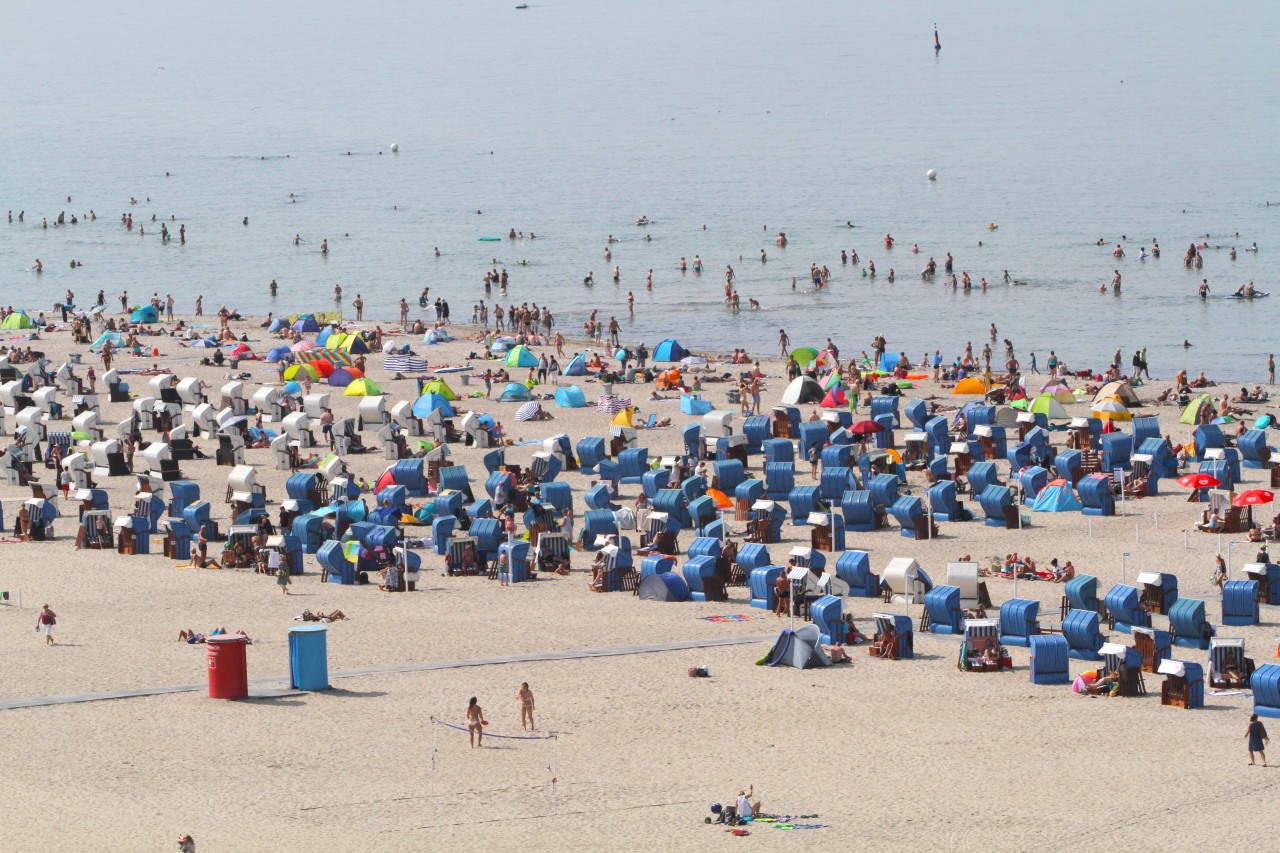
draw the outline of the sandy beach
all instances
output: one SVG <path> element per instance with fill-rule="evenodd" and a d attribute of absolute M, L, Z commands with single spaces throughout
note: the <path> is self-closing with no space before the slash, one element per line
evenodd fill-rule
<path fill-rule="evenodd" d="M 1160 675 L 1145 675 L 1148 696 L 1124 700 L 1083 698 L 1064 686 L 1032 686 L 1026 648 L 1011 648 L 1014 671 L 988 675 L 957 671 L 958 638 L 916 633 L 914 660 L 880 661 L 851 645 L 852 664 L 806 671 L 754 666 L 787 621 L 748 606 L 745 587 L 731 587 L 729 602 L 662 604 L 588 590 L 590 554 L 574 553 L 572 575 L 505 587 L 484 578 L 442 576 L 443 559 L 425 551 L 417 592 L 391 595 L 370 586 L 323 585 L 313 556 L 284 597 L 272 578 L 246 570 L 186 570 L 160 555 L 157 535 L 151 557 L 75 550 L 75 506 L 64 501 L 54 541 L 0 546 L 0 586 L 13 594 L 0 613 L 4 701 L 187 685 L 196 689 L 151 696 L 0 710 L 0 732 L 12 755 L 0 790 L 10 804 L 0 844 L 11 851 L 76 846 L 107 850 L 160 849 L 188 831 L 203 850 L 370 849 L 701 850 L 730 844 L 795 850 L 802 844 L 858 841 L 931 850 L 1113 849 L 1120 844 L 1190 849 L 1193 838 L 1242 837 L 1265 827 L 1273 773 L 1247 766 L 1242 737 L 1251 701 L 1247 692 L 1207 697 L 1203 712 L 1160 706 Z M 874 572 L 899 555 L 913 557 L 940 583 L 947 562 L 967 553 L 984 564 L 1015 550 L 1043 565 L 1055 557 L 1099 578 L 1100 593 L 1121 580 L 1121 554 L 1130 583 L 1140 570 L 1175 573 L 1183 596 L 1204 598 L 1215 624 L 1221 612 L 1210 578 L 1220 539 L 1194 530 L 1202 508 L 1167 480 L 1159 497 L 1124 502 L 1124 515 L 1089 520 L 1078 513 L 1034 513 L 1028 530 L 993 529 L 978 521 L 942 524 L 937 540 L 913 541 L 890 529 L 848 534 L 847 548 L 868 550 Z M 327 630 L 332 690 L 307 694 L 284 690 L 232 703 L 206 697 L 205 647 L 176 642 L 178 630 L 222 627 L 249 633 L 248 668 L 255 694 L 288 687 L 288 630 L 304 608 L 347 613 Z M 462 404 L 493 414 L 516 440 L 605 434 L 607 414 L 546 404 L 553 421 L 515 423 L 513 403 L 465 399 Z M 782 831 L 757 823 L 745 839 L 703 822 L 713 802 L 725 803 L 752 784 L 765 812 L 789 815 L 814 828 Z M 539 740 L 491 740 L 471 750 L 465 733 L 432 722 L 462 723 L 468 697 L 478 696 L 494 734 L 521 735 L 516 690 L 526 680 L 536 694 Z M 157 337 L 161 358 L 117 358 L 121 370 L 155 362 L 218 387 L 228 370 L 198 363 L 210 353 Z M 743 645 L 428 669 L 449 662 L 734 639 Z M 677 426 L 639 432 L 651 456 L 679 450 L 679 401 L 646 402 L 652 385 L 616 389 Z M 226 528 L 226 469 L 210 459 L 181 464 Z M 1261 626 L 1219 629 L 1218 636 L 1243 637 L 1259 666 L 1274 659 L 1276 609 L 1263 605 Z M 275 514 L 287 479 L 264 449 L 248 451 Z M 1022 580 L 1017 597 L 1040 600 L 1042 621 L 1057 623 L 1061 585 Z M 101 362 L 59 331 L 35 343 L 55 367 L 75 350 L 102 372 Z M 424 346 L 413 342 L 434 366 L 467 363 L 476 341 Z M 412 380 L 394 380 L 370 354 L 369 373 L 394 401 L 416 397 Z M 872 613 L 904 605 L 849 597 L 844 606 L 869 635 Z M 113 517 L 133 507 L 134 478 L 107 479 Z M 57 612 L 56 645 L 47 648 L 31 628 L 46 601 Z M 808 544 L 809 529 L 788 522 L 770 554 L 779 565 L 792 544 Z M 372 482 L 388 464 L 379 453 L 348 457 L 349 471 Z M 787 385 L 780 361 L 764 359 L 767 409 Z M 1186 441 L 1177 406 L 1149 407 L 1165 433 Z M 277 342 L 254 322 L 231 324 L 261 354 Z M 450 445 L 479 489 L 482 451 Z M 0 486 L 8 527 L 29 488 Z M 1014 596 L 1012 580 L 986 579 L 995 605 Z M 275 381 L 274 365 L 242 362 L 257 384 Z M 103 397 L 103 423 L 125 419 L 128 405 Z M 703 397 L 721 409 L 732 384 L 706 384 Z M 569 473 L 579 517 L 590 477 Z M 1257 548 L 1233 545 L 1233 578 Z M 333 396 L 337 417 L 353 416 L 358 399 Z M 1246 469 L 1244 487 L 1269 487 L 1268 472 Z M 513 446 L 507 461 L 524 465 L 536 446 Z M 1168 385 L 1157 380 L 1138 389 L 1148 401 Z M 1205 652 L 1175 648 L 1175 657 L 1203 663 Z M 925 380 L 909 396 L 948 393 Z M 592 403 L 600 384 L 577 380 Z M 707 666 L 710 679 L 688 678 L 693 666 Z M 807 465 L 797 464 L 797 486 L 809 482 Z M 908 487 L 920 494 L 922 475 L 913 472 Z M 1073 675 L 1097 665 L 1072 660 Z M 624 486 L 624 504 L 640 489 Z"/>

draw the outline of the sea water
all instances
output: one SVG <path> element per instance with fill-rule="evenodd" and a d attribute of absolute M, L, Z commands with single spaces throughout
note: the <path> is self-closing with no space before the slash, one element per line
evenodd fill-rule
<path fill-rule="evenodd" d="M 1103 368 L 1114 351 L 1147 347 L 1154 375 L 1169 377 L 1179 366 L 1245 381 L 1263 381 L 1279 299 L 1280 212 L 1274 137 L 1280 96 L 1272 55 L 1280 19 L 1266 3 L 1026 4 L 684 3 L 504 2 L 228 2 L 212 5 L 33 4 L 7 15 L 0 62 L 4 83 L 0 209 L 25 210 L 25 223 L 0 223 L 0 302 L 47 313 L 69 287 L 81 305 L 128 290 L 134 302 L 173 292 L 181 315 L 203 293 L 206 314 L 225 304 L 247 313 L 329 310 L 339 283 L 345 309 L 361 293 L 368 318 L 390 320 L 425 287 L 449 300 L 454 320 L 469 318 L 487 268 L 509 270 L 507 302 L 549 304 L 562 328 L 579 329 L 591 307 L 621 320 L 628 342 L 676 336 L 689 346 L 771 352 L 783 327 L 796 345 L 834 340 L 846 354 L 868 349 L 875 333 L 914 359 L 939 348 L 947 358 L 986 341 L 990 323 L 1043 366 L 1051 348 L 1072 367 Z M 920 280 L 921 267 L 950 253 L 976 284 L 969 294 Z M 1276 298 L 1240 303 L 1218 298 L 1249 280 Z M 726 264 L 733 264 L 743 311 L 729 313 L 722 291 Z M 1203 270 L 1183 268 L 1183 252 L 1208 234 Z M 41 219 L 92 211 L 98 220 L 42 229 Z M 831 268 L 829 286 L 815 293 L 807 277 L 811 262 Z M 841 266 L 839 250 L 858 250 L 859 265 Z M 1122 292 L 1097 292 L 1119 269 Z M 1127 258 L 1114 262 L 1109 250 L 1124 235 Z M 1156 237 L 1164 256 L 1138 260 Z M 1209 279 L 1214 299 L 1196 298 L 1200 279 Z M 1004 270 L 1027 286 L 1004 286 Z M 161 220 L 175 236 L 161 244 Z"/>

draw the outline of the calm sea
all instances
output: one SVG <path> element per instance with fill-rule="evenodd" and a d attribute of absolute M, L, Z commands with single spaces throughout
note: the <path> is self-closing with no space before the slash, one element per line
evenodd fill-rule
<path fill-rule="evenodd" d="M 0 271 L 5 303 L 46 310 L 70 287 L 85 304 L 96 291 L 174 294 L 182 311 L 202 292 L 208 312 L 225 303 L 254 314 L 331 308 L 334 283 L 365 298 L 368 317 L 394 318 L 396 301 L 429 286 L 462 318 L 482 296 L 482 272 L 496 263 L 510 270 L 509 302 L 538 301 L 578 328 L 591 307 L 622 319 L 629 341 L 677 336 L 688 345 L 770 352 L 782 327 L 798 345 L 832 339 L 854 353 L 882 332 L 893 350 L 959 352 L 968 339 L 980 346 L 992 321 L 1022 355 L 1054 349 L 1073 366 L 1101 366 L 1114 350 L 1147 347 L 1154 375 L 1168 377 L 1180 366 L 1247 381 L 1263 380 L 1280 294 L 1272 275 L 1280 238 L 1280 183 L 1272 147 L 1280 100 L 1273 56 L 1280 19 L 1266 3 L 928 4 L 639 2 L 476 2 L 231 2 L 215 4 L 29 4 L 7 16 L 0 61 L 4 85 L 0 209 L 26 210 L 25 223 L 0 224 Z M 917 276 L 926 260 L 952 252 L 959 272 L 993 283 L 988 292 L 954 293 Z M 1249 303 L 1195 298 L 1202 277 L 1219 296 L 1250 280 L 1277 297 Z M 724 266 L 733 263 L 742 300 L 759 299 L 762 310 L 729 314 L 721 304 Z M 188 244 L 161 244 L 152 215 L 186 224 Z M 93 209 L 97 221 L 43 230 L 41 219 Z M 1182 268 L 1185 247 L 1210 235 L 1203 271 Z M 877 265 L 874 283 L 838 260 L 842 247 Z M 831 267 L 830 287 L 809 293 L 809 264 Z M 1128 257 L 1117 263 L 1093 242 L 1124 237 Z M 479 242 L 514 228 L 537 240 Z M 698 254 L 706 265 L 701 277 L 676 266 Z M 1156 237 L 1165 253 L 1157 262 L 1138 255 Z M 1096 292 L 1119 268 L 1122 294 Z M 626 319 L 626 292 L 636 294 L 636 318 Z M 618 237 L 611 262 L 603 257 L 607 235 Z M 136 218 L 132 234 L 119 225 L 124 211 Z M 1002 286 L 1004 269 L 1028 286 Z M 773 245 L 778 230 L 791 239 L 785 252 Z M 935 22 L 944 48 L 933 51 Z"/>

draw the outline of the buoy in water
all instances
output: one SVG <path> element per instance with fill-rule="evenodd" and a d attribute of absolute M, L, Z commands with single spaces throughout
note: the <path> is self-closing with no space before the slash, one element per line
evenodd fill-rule
<path fill-rule="evenodd" d="M 931 181 L 936 181 L 937 175 L 937 171 L 934 169 L 929 169 L 926 174 L 927 179 Z"/>
<path fill-rule="evenodd" d="M 398 153 L 399 149 L 398 143 L 392 143 L 390 146 L 390 151 L 393 153 Z"/>

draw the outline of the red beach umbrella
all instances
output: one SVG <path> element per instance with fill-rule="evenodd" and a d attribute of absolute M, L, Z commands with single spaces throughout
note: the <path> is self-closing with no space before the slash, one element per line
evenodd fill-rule
<path fill-rule="evenodd" d="M 1202 473 L 1191 473 L 1181 477 L 1177 480 L 1178 484 L 1184 487 L 1192 489 L 1212 488 L 1221 485 L 1220 481 L 1210 475 Z"/>
<path fill-rule="evenodd" d="M 874 421 L 868 420 L 864 420 L 853 424 L 849 430 L 852 434 L 863 435 L 882 432 L 886 429 L 882 425 Z"/>
<path fill-rule="evenodd" d="M 1274 500 L 1274 494 L 1270 491 L 1259 489 L 1252 489 L 1242 492 L 1234 498 L 1232 502 L 1234 506 L 1242 507 L 1258 505 L 1270 503 Z"/>

